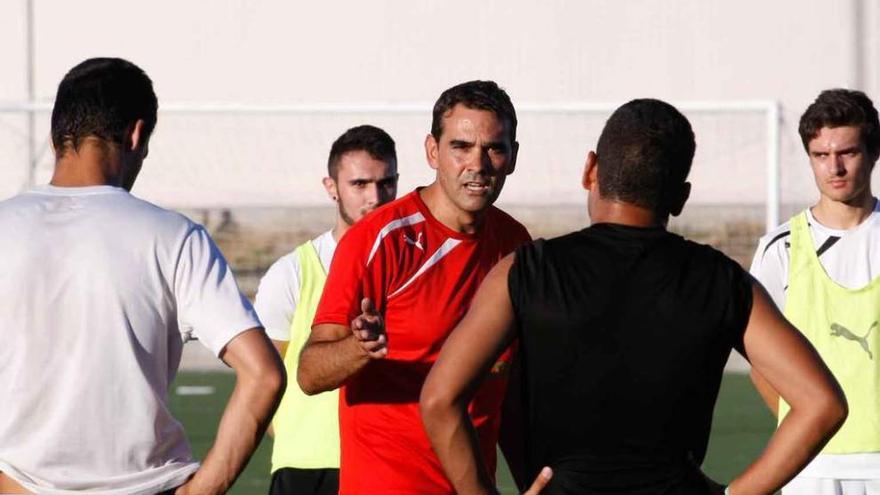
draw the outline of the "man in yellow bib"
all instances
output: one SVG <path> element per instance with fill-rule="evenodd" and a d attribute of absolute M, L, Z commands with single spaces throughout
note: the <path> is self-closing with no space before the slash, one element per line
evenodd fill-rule
<path fill-rule="evenodd" d="M 311 331 L 311 326 L 337 242 L 349 227 L 375 208 L 395 199 L 398 179 L 395 143 L 384 130 L 368 125 L 362 125 L 348 130 L 333 143 L 328 160 L 328 176 L 322 180 L 329 196 L 338 206 L 335 225 L 332 229 L 303 244 L 274 263 L 261 281 L 256 297 L 255 308 L 269 335 L 284 360 L 288 376 L 292 378 L 273 421 L 274 437 L 270 494 L 334 494 L 338 492 L 339 451 L 338 414 L 338 391 L 331 391 L 309 397 L 302 393 L 296 383 L 298 356 Z"/>
<path fill-rule="evenodd" d="M 819 456 L 782 490 L 784 494 L 880 494 L 880 309 L 880 218 L 877 200 L 871 192 L 871 173 L 880 153 L 880 124 L 877 111 L 870 99 L 860 91 L 835 89 L 823 91 L 800 119 L 799 132 L 808 155 L 819 193 L 819 200 L 814 206 L 796 215 L 761 239 L 751 267 L 752 274 L 761 281 L 784 314 L 814 345 L 843 388 L 849 404 L 849 418 Z M 753 381 L 770 408 L 781 418 L 788 412 L 788 407 L 759 375 L 752 372 Z"/>

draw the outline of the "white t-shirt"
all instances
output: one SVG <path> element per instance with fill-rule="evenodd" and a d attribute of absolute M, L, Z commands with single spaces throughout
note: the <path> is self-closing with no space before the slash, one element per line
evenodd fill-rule
<path fill-rule="evenodd" d="M 301 269 L 298 255 L 293 251 L 274 262 L 261 280 L 256 294 L 254 307 L 265 327 L 267 335 L 272 339 L 278 341 L 290 341 L 290 328 L 300 297 L 301 275 Z M 329 269 L 337 245 L 331 231 L 327 231 L 311 241 L 317 252 L 322 265 L 326 273 Z"/>
<path fill-rule="evenodd" d="M 172 417 L 167 404 L 168 388 L 178 369 L 182 348 L 182 332 L 191 332 L 217 355 L 240 332 L 260 325 L 252 308 L 239 291 L 225 260 L 205 230 L 183 216 L 135 198 L 122 189 L 108 186 L 65 188 L 42 186 L 0 203 L 0 264 L 0 385 L 0 470 L 30 490 L 43 494 L 65 494 L 81 491 L 105 495 L 151 495 L 181 485 L 197 468 L 181 425 Z"/>
<path fill-rule="evenodd" d="M 858 226 L 849 230 L 832 229 L 820 224 L 807 209 L 807 217 L 812 239 L 822 265 L 829 277 L 843 287 L 854 289 L 866 286 L 880 274 L 880 202 L 876 202 L 873 212 Z M 750 272 L 762 283 L 779 308 L 785 307 L 790 255 L 790 223 L 786 222 L 761 238 L 751 266 Z M 862 454 L 820 454 L 801 472 L 800 477 L 851 479 L 856 478 L 869 478 L 880 479 L 880 453 Z"/>

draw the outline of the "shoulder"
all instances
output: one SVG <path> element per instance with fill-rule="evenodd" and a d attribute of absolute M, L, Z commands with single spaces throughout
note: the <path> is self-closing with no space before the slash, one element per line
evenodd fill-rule
<path fill-rule="evenodd" d="M 293 251 L 281 257 L 272 264 L 266 272 L 261 281 L 261 286 L 265 282 L 274 282 L 287 281 L 296 278 L 299 271 L 299 263 L 298 250 L 303 246 L 301 245 Z"/>
<path fill-rule="evenodd" d="M 791 233 L 791 220 L 789 220 L 771 230 L 764 235 L 760 237 L 758 247 L 759 251 L 763 252 L 774 247 L 784 246 L 786 242 L 790 239 Z"/>
<path fill-rule="evenodd" d="M 771 230 L 760 238 L 753 259 L 750 271 L 754 274 L 761 274 L 773 266 L 780 267 L 788 262 L 791 237 L 791 221 L 789 220 L 782 224 Z"/>
<path fill-rule="evenodd" d="M 179 212 L 163 208 L 152 203 L 129 194 L 119 196 L 114 210 L 117 215 L 125 216 L 128 221 L 139 228 L 151 229 L 156 233 L 172 233 L 178 235 L 182 234 L 186 236 L 194 232 L 203 232 L 207 235 L 207 230 L 201 225 L 193 221 L 183 214 Z"/>
<path fill-rule="evenodd" d="M 417 202 L 412 196 L 417 193 L 413 192 L 374 210 L 352 226 L 342 237 L 339 242 L 340 247 L 356 243 L 360 245 L 366 243 L 370 246 L 374 243 L 379 243 L 390 233 L 401 228 L 425 222 L 425 218 L 420 209 Z"/>

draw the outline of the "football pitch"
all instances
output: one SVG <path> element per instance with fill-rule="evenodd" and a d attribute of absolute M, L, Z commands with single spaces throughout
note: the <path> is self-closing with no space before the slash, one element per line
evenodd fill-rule
<path fill-rule="evenodd" d="M 703 469 L 708 475 L 722 483 L 727 483 L 731 477 L 740 471 L 761 451 L 774 427 L 773 419 L 752 387 L 746 374 L 725 374 L 715 412 L 708 454 Z M 170 400 L 173 413 L 183 423 L 195 454 L 199 458 L 203 457 L 214 436 L 221 412 L 234 384 L 234 375 L 220 372 L 210 373 L 184 372 L 179 374 L 172 387 Z M 268 494 L 271 439 L 267 438 L 262 443 L 242 475 L 229 493 L 241 495 Z M 505 467 L 501 465 L 498 475 L 499 488 L 503 494 L 513 494 L 517 492 Z M 188 395 L 179 395 L 178 390 Z"/>

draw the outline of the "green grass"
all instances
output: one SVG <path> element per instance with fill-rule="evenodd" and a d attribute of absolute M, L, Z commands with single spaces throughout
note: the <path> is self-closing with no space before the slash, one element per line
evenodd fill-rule
<path fill-rule="evenodd" d="M 725 483 L 748 465 L 763 448 L 774 427 L 773 419 L 752 387 L 746 375 L 728 374 L 724 379 L 716 409 L 709 449 L 703 468 L 710 477 Z M 172 391 L 179 385 L 214 386 L 214 394 L 202 396 L 179 396 L 173 393 L 170 400 L 173 413 L 184 424 L 195 455 L 201 459 L 212 442 L 221 413 L 233 385 L 233 375 L 225 373 L 179 373 Z M 242 475 L 229 493 L 243 495 L 268 494 L 271 439 L 266 439 L 262 443 Z M 499 487 L 503 493 L 515 493 L 514 486 L 503 460 L 498 475 Z"/>

